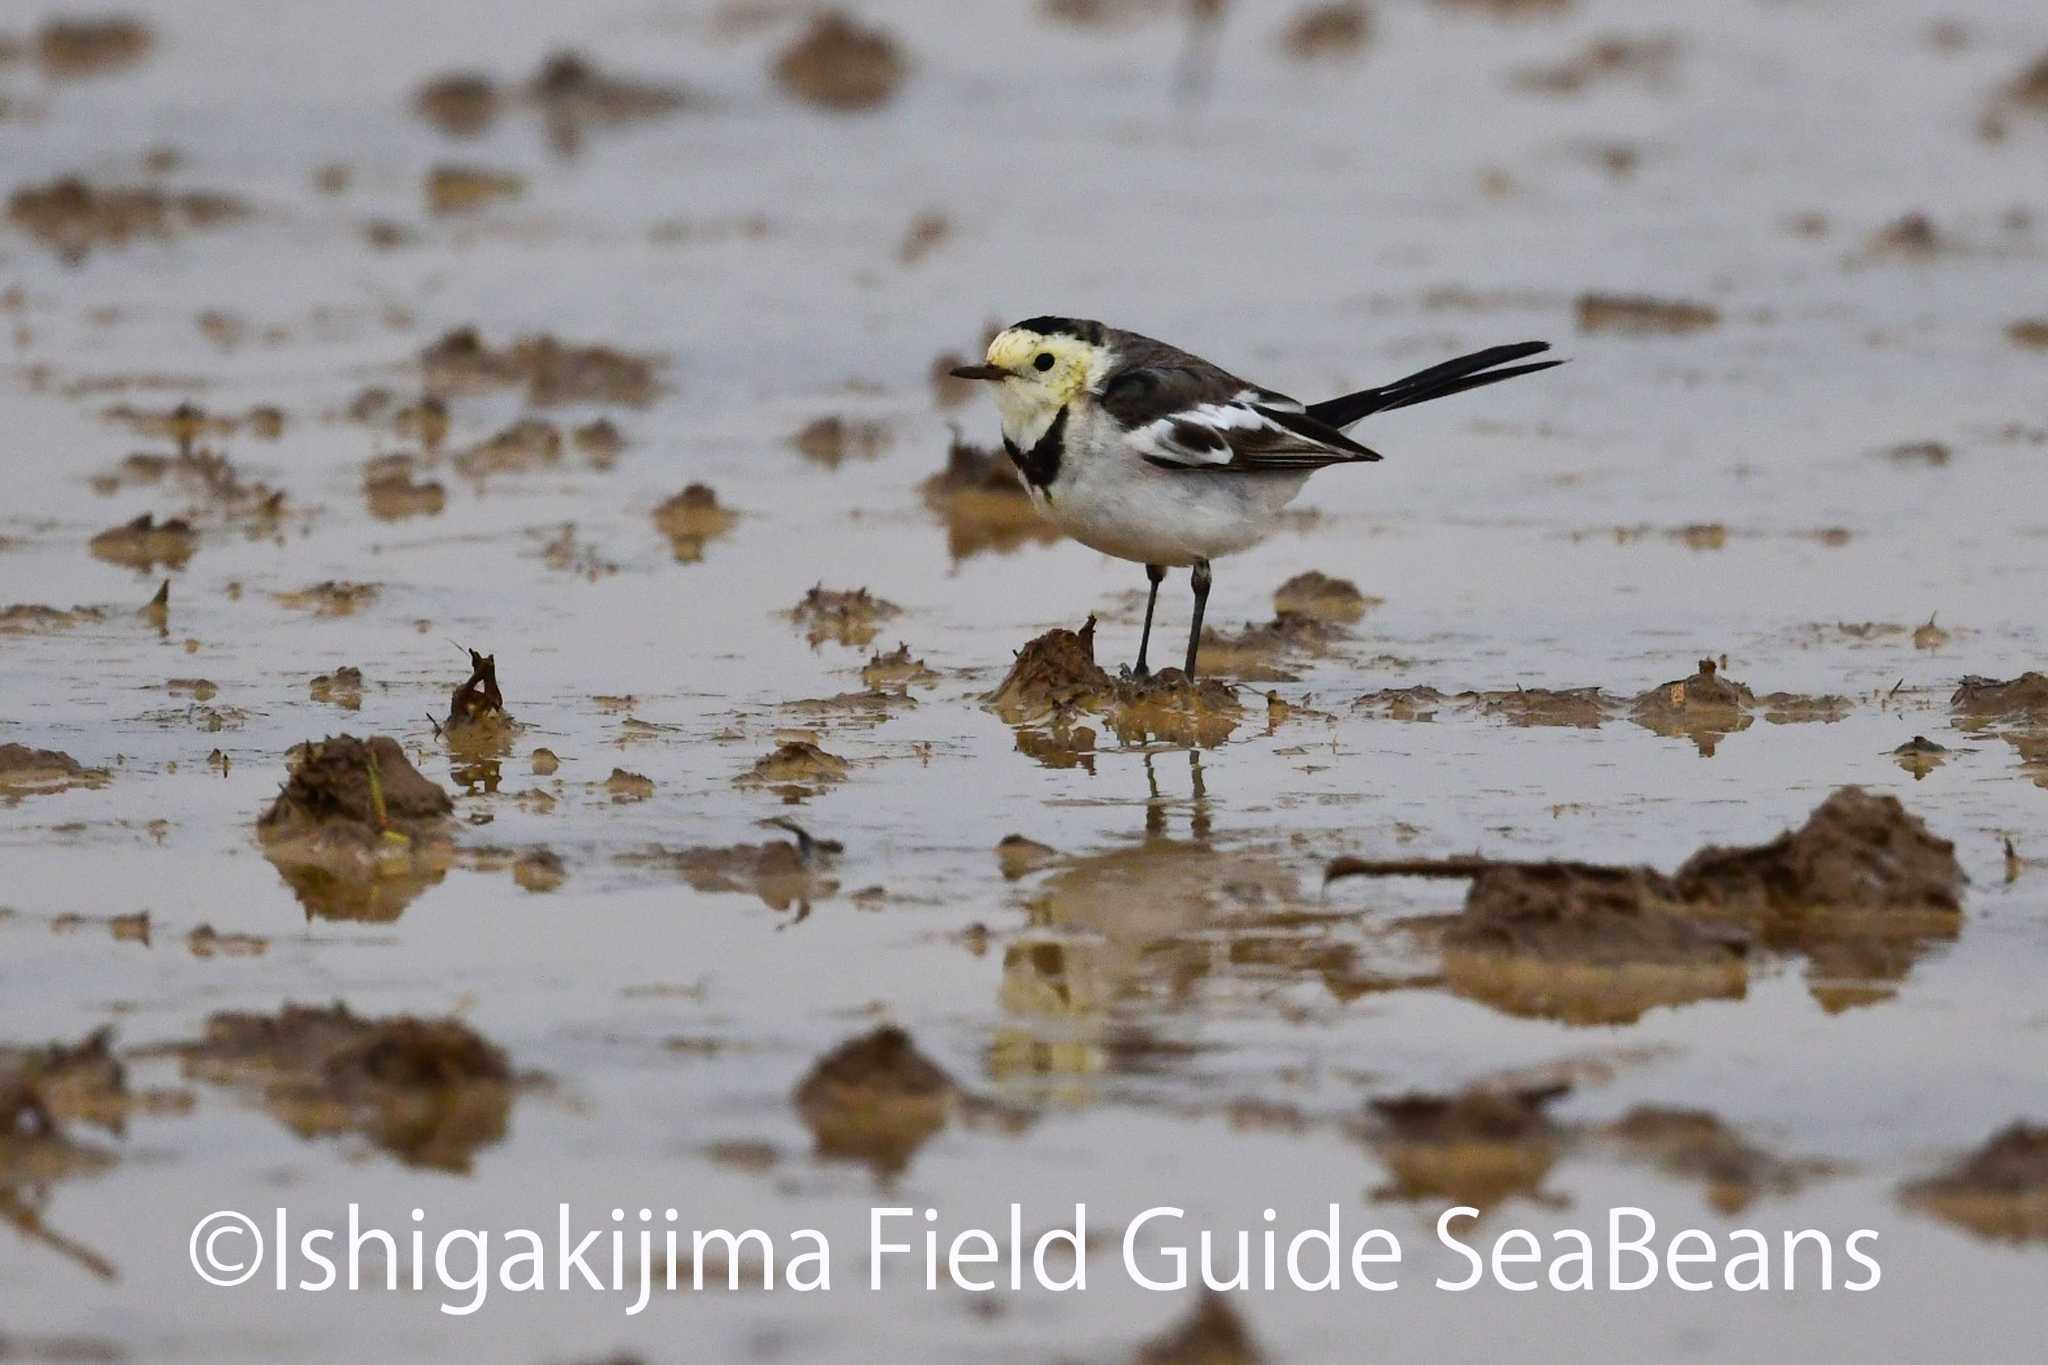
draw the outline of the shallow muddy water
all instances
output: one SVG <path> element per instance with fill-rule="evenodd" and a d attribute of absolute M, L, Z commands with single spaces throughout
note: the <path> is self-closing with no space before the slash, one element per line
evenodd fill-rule
<path fill-rule="evenodd" d="M 1128 1360 L 1193 1316 L 1200 1297 L 1134 1287 L 1117 1254 L 1129 1219 L 1170 1203 L 1192 1229 L 1388 1227 L 1408 1251 L 1395 1293 L 1232 1293 L 1229 1307 L 1268 1361 L 1356 1358 L 1756 1361 L 1847 1351 L 1898 1361 L 2012 1358 L 2038 1332 L 2048 1176 L 2005 1188 L 1988 1223 L 1908 1192 L 2018 1121 L 2048 1122 L 2048 709 L 1957 706 L 1959 682 L 2048 668 L 2048 403 L 2047 113 L 2015 93 L 2048 28 L 2010 3 L 1735 5 L 1378 3 L 1359 49 L 1292 54 L 1294 5 L 1239 3 L 1193 48 L 1178 7 L 868 5 L 902 61 L 856 52 L 797 95 L 772 72 L 808 17 L 798 5 L 296 5 L 286 19 L 200 1 L 134 7 L 152 40 L 48 58 L 27 18 L 0 76 L 9 194 L 80 176 L 97 194 L 21 198 L 1 237 L 1 588 L 0 617 L 0 741 L 73 759 L 0 786 L 0 1055 L 110 1028 L 129 1099 L 1 1136 L 0 1359 L 315 1360 L 349 1349 L 399 1359 Z M 1571 365 L 1362 427 L 1384 464 L 1318 475 L 1280 535 L 1216 567 L 1212 650 L 1244 709 L 1157 737 L 1091 712 L 1014 725 L 983 703 L 1029 640 L 1093 616 L 1096 660 L 1112 671 L 1135 655 L 1144 574 L 1035 531 L 1000 485 L 927 493 L 952 439 L 996 443 L 986 400 L 942 406 L 932 362 L 976 351 L 989 324 L 1046 312 L 1106 317 L 1314 399 L 1497 342 L 1548 338 Z M 1462 881 L 1322 878 L 1333 858 L 1571 860 L 1676 869 L 1702 846 L 1765 844 L 1849 785 L 1891 796 L 1955 851 L 1962 907 L 1881 936 L 1744 926 L 1745 957 L 1655 978 L 1603 961 L 1464 970 L 1445 940 Z M 681 1226 L 823 1231 L 833 1290 L 695 1293 L 501 1292 L 463 1319 L 436 1310 L 468 1294 L 208 1288 L 186 1259 L 192 1225 L 215 1209 L 343 1225 L 352 1201 L 379 1227 L 512 1229 L 675 1207 Z M 1641 1206 L 1670 1229 L 1878 1231 L 1873 1291 L 1441 1292 L 1465 1265 L 1434 1241 L 1436 1216 L 1461 1200 L 1486 1207 L 1478 1232 L 1604 1228 L 1610 1207 Z M 938 1208 L 941 1228 L 1006 1227 L 1013 1201 L 1032 1235 L 1089 1209 L 1085 1293 L 926 1291 L 914 1260 L 868 1291 L 870 1208 Z M 296 744 L 388 735 L 454 805 L 411 826 L 388 767 L 353 835 L 306 872 L 265 816 Z M 482 1040 L 381 1036 L 251 1066 L 208 1021 L 341 1002 L 359 1019 L 454 1017 Z M 1237 638 L 1306 570 L 1356 584 L 1358 620 Z M 1473 1135 L 1387 1101 L 1570 1084 Z M 413 107 L 429 80 L 468 70 L 497 83 L 487 127 L 453 136 Z M 472 648 L 492 657 L 510 726 L 442 733 Z M 1673 721 L 1654 702 L 1706 658 L 1752 698 Z M 894 1129 L 835 1128 L 870 1062 L 906 1087 Z M 1647 1106 L 1711 1114 L 1718 1139 L 1640 1140 Z M 1178 658 L 1189 601 L 1181 573 L 1162 592 L 1154 658 Z M 888 1024 L 945 1078 L 890 1050 L 819 1060 Z M 635 87 L 603 94 L 547 57 L 566 48 Z M 1602 690 L 1536 706 L 1516 688 Z"/>

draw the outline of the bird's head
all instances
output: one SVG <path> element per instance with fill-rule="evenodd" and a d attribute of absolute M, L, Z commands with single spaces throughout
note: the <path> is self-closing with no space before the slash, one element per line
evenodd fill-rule
<path fill-rule="evenodd" d="M 1101 380 L 1110 356 L 1101 324 L 1070 319 L 1036 318 L 1005 328 L 990 341 L 984 364 L 958 367 L 950 372 L 956 377 L 991 381 L 1006 432 L 1014 435 L 1042 430 L 1059 410 Z"/>

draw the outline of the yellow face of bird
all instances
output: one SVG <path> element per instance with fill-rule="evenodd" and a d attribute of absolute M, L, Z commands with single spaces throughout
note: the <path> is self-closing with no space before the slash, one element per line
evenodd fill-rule
<path fill-rule="evenodd" d="M 1101 378 L 1109 360 L 1106 349 L 1067 333 L 1043 333 L 1015 326 L 998 334 L 990 343 L 983 366 L 962 367 L 953 372 L 963 377 L 986 379 L 994 382 L 994 394 L 1007 436 L 1027 444 L 1050 423 L 1056 413 Z"/>

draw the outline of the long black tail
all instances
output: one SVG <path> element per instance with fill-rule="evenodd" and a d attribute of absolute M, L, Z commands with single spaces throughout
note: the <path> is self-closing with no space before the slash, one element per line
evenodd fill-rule
<path fill-rule="evenodd" d="M 1555 360 L 1518 365 L 1507 364 L 1550 349 L 1548 343 L 1534 341 L 1494 347 L 1444 362 L 1381 386 L 1307 406 L 1308 415 L 1328 426 L 1342 430 L 1373 413 L 1438 399 L 1513 377 L 1551 368 L 1564 362 Z"/>

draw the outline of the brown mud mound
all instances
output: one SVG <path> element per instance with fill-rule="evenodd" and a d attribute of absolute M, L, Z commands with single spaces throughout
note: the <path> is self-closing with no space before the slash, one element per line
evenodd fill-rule
<path fill-rule="evenodd" d="M 1260 1365 L 1264 1358 L 1242 1321 L 1223 1293 L 1208 1292 L 1187 1319 L 1140 1347 L 1134 1358 L 1135 1365 Z"/>
<path fill-rule="evenodd" d="M 1078 713 L 1101 714 L 1121 739 L 1131 743 L 1153 738 L 1169 744 L 1212 745 L 1223 742 L 1241 721 L 1244 713 L 1232 689 L 1211 678 L 1190 686 L 1179 670 L 1169 669 L 1145 679 L 1113 678 L 1097 665 L 1094 658 L 1094 616 L 1078 631 L 1056 628 L 1031 641 L 1017 656 L 1002 683 L 981 700 L 1012 725 L 1048 723 L 1063 725 Z"/>
<path fill-rule="evenodd" d="M 437 480 L 417 480 L 414 476 L 415 461 L 409 455 L 391 455 L 375 458 L 365 469 L 363 490 L 369 512 L 379 520 L 392 521 L 417 516 L 438 516 L 446 508 L 446 487 Z"/>
<path fill-rule="evenodd" d="M 247 215 L 247 207 L 227 195 L 204 192 L 171 193 L 154 187 L 95 187 L 74 176 L 15 190 L 9 199 L 8 220 L 50 247 L 69 264 L 83 259 L 94 247 L 124 245 L 137 237 L 168 241 L 182 231 L 206 229 Z"/>
<path fill-rule="evenodd" d="M 918 1051 L 904 1029 L 886 1026 L 844 1043 L 818 1060 L 794 1092 L 793 1101 L 813 1137 L 820 1156 L 863 1161 L 884 1177 L 904 1170 L 915 1151 L 945 1126 L 959 1104 L 960 1093 L 949 1075 Z"/>
<path fill-rule="evenodd" d="M 846 760 L 823 750 L 807 740 L 790 740 L 756 762 L 751 769 L 734 780 L 743 785 L 766 785 L 782 787 L 813 787 L 843 781 L 852 770 Z"/>
<path fill-rule="evenodd" d="M 1908 1184 L 1902 1193 L 1905 1202 L 1988 1239 L 2010 1242 L 2048 1242 L 2048 1126 L 2016 1122 L 1939 1174 Z"/>
<path fill-rule="evenodd" d="M 1613 332 L 1628 335 L 1685 335 L 1719 326 L 1721 313 L 1711 305 L 1643 296 L 1589 293 L 1580 296 L 1576 304 L 1578 329 L 1585 333 Z"/>
<path fill-rule="evenodd" d="M 104 613 L 98 608 L 80 607 L 61 609 L 42 604 L 15 603 L 0 609 L 0 634 L 14 634 L 66 629 L 88 622 L 103 619 Z"/>
<path fill-rule="evenodd" d="M 1703 1110 L 1637 1106 L 1606 1130 L 1611 1139 L 1672 1175 L 1702 1181 L 1709 1205 L 1727 1217 L 1741 1212 L 1762 1194 L 1787 1195 L 1796 1192 L 1808 1177 L 1826 1173 L 1824 1163 L 1786 1161 L 1752 1146 L 1715 1116 Z"/>
<path fill-rule="evenodd" d="M 794 842 L 748 843 L 722 847 L 700 847 L 638 855 L 622 861 L 663 863 L 673 867 L 694 890 L 711 894 L 751 894 L 777 914 L 796 908 L 799 922 L 810 913 L 812 901 L 828 900 L 837 893 L 840 884 L 828 875 L 844 848 L 837 840 L 817 839 L 794 821 L 776 820 L 765 823 L 793 834 Z"/>
<path fill-rule="evenodd" d="M 1394 1183 L 1373 1192 L 1375 1200 L 1448 1201 L 1487 1210 L 1516 1195 L 1540 1198 L 1540 1186 L 1562 1150 L 1562 1134 L 1545 1114 L 1545 1107 L 1570 1090 L 1565 1085 L 1515 1090 L 1476 1088 L 1454 1096 L 1410 1095 L 1371 1101 L 1377 1124 L 1369 1139 L 1394 1178 Z"/>
<path fill-rule="evenodd" d="M 395 740 L 380 735 L 366 741 L 345 734 L 295 748 L 289 780 L 256 825 L 266 855 L 313 917 L 391 921 L 423 890 L 442 879 L 454 855 L 445 827 L 453 803 L 444 790 L 414 769 Z"/>
<path fill-rule="evenodd" d="M 1339 625 L 1350 625 L 1359 621 L 1371 607 L 1381 605 L 1382 599 L 1366 596 L 1352 582 L 1315 571 L 1308 571 L 1287 580 L 1274 592 L 1275 613 L 1282 618 L 1299 617 Z"/>
<path fill-rule="evenodd" d="M 480 388 L 523 384 L 528 401 L 540 407 L 560 403 L 605 402 L 644 406 L 656 393 L 653 360 L 600 345 L 572 345 L 547 335 L 523 337 L 501 350 L 491 348 L 473 327 L 451 330 L 420 354 L 423 382 L 431 395 L 444 396 Z"/>
<path fill-rule="evenodd" d="M 701 561 L 706 543 L 730 530 L 737 516 L 720 505 L 714 491 L 703 483 L 694 483 L 657 506 L 652 515 L 657 528 L 669 538 L 675 561 L 682 563 L 695 563 Z"/>
<path fill-rule="evenodd" d="M 84 768 L 65 752 L 30 748 L 17 743 L 0 743 L 0 804 L 12 804 L 25 795 L 51 793 L 75 787 L 95 788 L 105 783 L 110 775 L 105 770 Z"/>
<path fill-rule="evenodd" d="M 124 16 L 60 18 L 48 20 L 36 34 L 35 51 L 42 70 L 51 77 L 70 78 L 102 75 L 136 65 L 148 55 L 154 40 L 150 29 L 140 20 Z"/>
<path fill-rule="evenodd" d="M 483 132 L 502 114 L 515 110 L 536 112 L 548 128 L 551 144 L 564 155 L 576 151 L 587 131 L 662 117 L 688 107 L 692 100 L 681 87 L 606 73 L 574 52 L 558 52 L 549 56 L 526 83 L 502 85 L 486 74 L 475 72 L 447 73 L 428 82 L 413 99 L 414 111 L 450 136 L 467 137 Z"/>
<path fill-rule="evenodd" d="M 316 676 L 309 681 L 309 695 L 312 700 L 353 711 L 360 709 L 364 675 L 358 667 L 342 666 L 330 673 Z"/>
<path fill-rule="evenodd" d="M 1337 2 L 1314 5 L 1300 11 L 1288 25 L 1283 38 L 1283 49 L 1292 57 L 1302 60 L 1349 55 L 1363 50 L 1370 37 L 1370 22 L 1366 6 L 1358 0 L 1337 0 Z"/>
<path fill-rule="evenodd" d="M 564 442 L 560 428 L 555 423 L 533 418 L 522 418 L 454 456 L 455 468 L 466 477 L 481 483 L 493 475 L 527 473 L 558 466 Z"/>
<path fill-rule="evenodd" d="M 377 585 L 327 580 L 296 591 L 275 593 L 275 600 L 288 608 L 311 611 L 318 617 L 339 617 L 352 615 L 361 607 L 375 600 L 378 594 Z"/>
<path fill-rule="evenodd" d="M 1280 660 L 1295 656 L 1324 654 L 1332 642 L 1345 637 L 1349 632 L 1321 617 L 1284 612 L 1268 623 L 1247 626 L 1236 634 L 1205 628 L 1201 644 L 1200 665 L 1205 672 L 1233 677 L 1243 681 L 1295 681 L 1295 675 L 1280 666 Z"/>
<path fill-rule="evenodd" d="M 1431 721 L 1447 700 L 1444 693 L 1432 686 L 1419 685 L 1402 688 L 1389 688 L 1362 695 L 1352 703 L 1352 708 L 1400 721 Z"/>
<path fill-rule="evenodd" d="M 357 1132 L 407 1164 L 460 1173 L 469 1172 L 475 1152 L 502 1139 L 517 1082 L 502 1051 L 459 1021 L 398 1015 L 377 1019 L 362 1018 L 338 1003 L 329 1008 L 287 1005 L 276 1016 L 224 1011 L 208 1017 L 203 1038 L 180 1049 L 183 1072 L 188 1078 L 258 1091 L 268 1112 L 304 1138 Z"/>
<path fill-rule="evenodd" d="M 807 458 L 828 468 L 836 468 L 849 458 L 872 459 L 881 453 L 888 443 L 888 428 L 881 423 L 856 421 L 834 415 L 817 418 L 802 428 L 791 438 L 792 445 Z"/>
<path fill-rule="evenodd" d="M 89 551 L 95 558 L 147 572 L 161 564 L 174 569 L 182 568 L 197 547 L 197 533 L 189 522 L 176 517 L 159 523 L 151 513 L 144 513 L 131 521 L 96 534 L 89 543 Z"/>
<path fill-rule="evenodd" d="M 468 649 L 472 669 L 467 679 L 453 690 L 444 730 L 451 745 L 492 748 L 508 742 L 518 728 L 506 712 L 495 670 L 495 656 Z"/>
<path fill-rule="evenodd" d="M 894 604 L 874 596 L 865 588 L 846 590 L 824 589 L 820 583 L 807 591 L 804 597 L 788 614 L 790 620 L 807 628 L 808 641 L 814 647 L 830 641 L 849 646 L 866 646 L 878 633 L 878 623 L 901 615 L 901 609 Z"/>
<path fill-rule="evenodd" d="M 129 1086 L 125 1067 L 113 1051 L 111 1028 L 100 1028 L 76 1043 L 52 1043 L 36 1046 L 0 1044 L 0 1092 L 26 1085 L 46 1119 L 61 1123 L 88 1123 L 117 1134 L 124 1132 L 129 1118 L 139 1113 L 178 1111 L 189 1106 L 190 1096 L 178 1091 L 134 1091 Z M 0 1132 L 6 1132 L 5 1120 L 0 1120 Z"/>
<path fill-rule="evenodd" d="M 830 11 L 818 15 L 800 37 L 780 54 L 772 68 L 776 80 L 787 93 L 805 102 L 844 113 L 879 107 L 893 97 L 907 72 L 907 63 L 895 41 L 887 34 L 864 26 L 841 12 Z"/>
<path fill-rule="evenodd" d="M 923 660 L 913 657 L 908 644 L 899 642 L 897 649 L 886 654 L 878 653 L 871 656 L 861 673 L 862 683 L 870 689 L 891 688 L 906 688 L 913 685 L 929 685 L 939 681 L 939 675 L 925 665 Z"/>
<path fill-rule="evenodd" d="M 519 198 L 525 192 L 525 180 L 521 176 L 468 165 L 440 165 L 431 169 L 426 177 L 424 191 L 428 210 L 435 215 L 446 215 L 471 213 L 499 201 Z"/>
<path fill-rule="evenodd" d="M 946 466 L 919 485 L 924 503 L 946 523 L 949 555 L 957 561 L 987 550 L 1005 554 L 1031 543 L 1050 543 L 1058 538 L 1060 531 L 1035 508 L 1007 454 L 967 444 L 956 434 L 949 447 Z"/>
<path fill-rule="evenodd" d="M 1801 828 L 1761 846 L 1703 849 L 1669 877 L 1652 869 L 1560 862 L 1497 862 L 1481 859 L 1371 861 L 1344 857 L 1328 865 L 1326 881 L 1349 876 L 1468 877 L 1473 881 L 1461 913 L 1423 925 L 1439 930 L 1446 980 L 1453 990 L 1507 1011 L 1583 1023 L 1629 1023 L 1653 1006 L 1744 994 L 1747 979 L 1746 950 L 1752 939 L 1808 957 L 1810 990 L 1830 1010 L 1885 999 L 1930 941 L 1954 937 L 1959 928 L 1962 875 L 1951 844 L 1932 835 L 1894 799 L 1844 787 L 1824 801 Z"/>
<path fill-rule="evenodd" d="M 2016 720 L 2037 721 L 2048 720 L 2048 675 L 2031 671 L 2009 680 L 1999 680 L 1977 675 L 1964 676 L 1950 700 L 1951 709 L 1963 716 L 1981 720 Z"/>
<path fill-rule="evenodd" d="M 1616 702 L 1598 687 L 1559 689 L 1517 687 L 1511 690 L 1460 693 L 1456 700 L 1467 708 L 1484 715 L 1502 717 L 1515 726 L 1552 726 L 1598 728 L 1608 716 Z"/>

